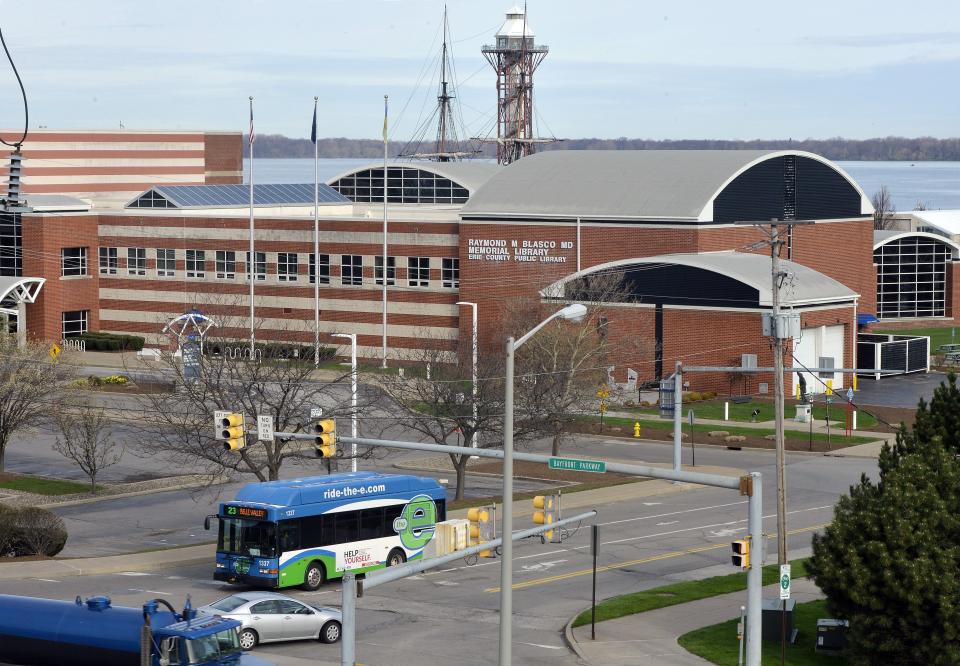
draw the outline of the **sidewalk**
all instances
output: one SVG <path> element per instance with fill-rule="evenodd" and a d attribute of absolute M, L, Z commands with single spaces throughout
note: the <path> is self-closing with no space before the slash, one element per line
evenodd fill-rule
<path fill-rule="evenodd" d="M 717 430 L 722 430 L 727 427 L 769 430 L 774 430 L 774 421 L 757 422 L 696 418 L 696 424 L 715 426 Z M 869 431 L 859 429 L 852 432 L 853 435 L 864 437 L 872 437 L 878 440 L 894 442 L 896 433 Z M 606 416 L 638 420 L 643 419 L 659 419 L 655 414 L 638 414 L 634 412 L 614 411 L 607 411 Z M 811 424 L 798 422 L 790 418 L 784 418 L 784 430 L 800 431 L 805 433 L 811 430 Z M 827 430 L 826 426 L 822 421 L 814 420 L 812 429 L 813 433 L 826 434 Z M 833 435 L 844 435 L 843 428 L 832 425 L 830 430 Z M 683 419 L 684 433 L 686 433 L 686 418 Z"/>
<path fill-rule="evenodd" d="M 591 640 L 591 628 L 589 624 L 573 629 L 568 625 L 566 632 L 567 641 L 583 662 L 592 666 L 633 666 L 643 664 L 653 664 L 671 666 L 700 666 L 711 663 L 687 652 L 677 642 L 678 637 L 688 632 L 739 617 L 739 607 L 746 603 L 746 590 L 606 621 L 596 624 L 596 641 Z M 822 594 L 811 580 L 797 579 L 792 582 L 792 596 L 798 604 L 822 598 Z M 763 587 L 764 599 L 777 596 L 778 585 Z M 811 636 L 801 635 L 798 640 L 814 640 Z M 730 641 L 735 643 L 737 637 L 731 633 Z"/>

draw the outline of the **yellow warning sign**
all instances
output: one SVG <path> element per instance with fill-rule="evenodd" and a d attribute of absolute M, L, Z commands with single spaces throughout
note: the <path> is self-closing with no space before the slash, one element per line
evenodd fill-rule
<path fill-rule="evenodd" d="M 59 357 L 62 351 L 60 347 L 57 343 L 53 343 L 49 349 L 48 353 L 52 360 L 56 361 Z"/>

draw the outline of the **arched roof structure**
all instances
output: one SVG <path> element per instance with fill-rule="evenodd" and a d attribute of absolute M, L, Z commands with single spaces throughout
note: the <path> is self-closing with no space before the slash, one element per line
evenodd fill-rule
<path fill-rule="evenodd" d="M 417 161 L 388 163 L 388 203 L 401 204 L 463 204 L 485 183 L 503 168 L 499 165 L 487 162 L 439 162 Z M 346 172 L 328 181 L 328 185 L 356 203 L 379 203 L 383 201 L 383 164 L 372 163 Z"/>
<path fill-rule="evenodd" d="M 588 278 L 611 273 L 623 276 L 623 291 L 618 301 L 634 303 L 656 303 L 727 309 L 746 309 L 769 308 L 772 304 L 771 266 L 769 258 L 763 255 L 730 251 L 670 254 L 621 260 L 600 264 L 566 276 L 543 289 L 540 296 L 549 299 L 575 300 L 590 292 Z M 779 263 L 790 278 L 781 289 L 781 304 L 786 307 L 805 307 L 814 305 L 852 303 L 860 296 L 841 283 L 811 268 L 791 261 L 784 260 Z"/>
<path fill-rule="evenodd" d="M 46 279 L 35 277 L 24 277 L 2 276 L 0 280 L 0 311 L 9 314 L 17 314 L 16 306 L 22 303 L 31 304 L 35 302 Z"/>
<path fill-rule="evenodd" d="M 462 219 L 576 219 L 622 222 L 726 223 L 747 220 L 794 219 L 838 219 L 871 216 L 874 208 L 860 186 L 836 164 L 818 155 L 804 151 L 712 150 L 654 150 L 646 151 L 547 151 L 523 158 L 494 175 L 463 207 Z"/>

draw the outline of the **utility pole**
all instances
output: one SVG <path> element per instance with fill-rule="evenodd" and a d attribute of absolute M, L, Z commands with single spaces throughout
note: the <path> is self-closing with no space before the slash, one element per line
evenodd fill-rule
<path fill-rule="evenodd" d="M 771 309 L 770 332 L 772 339 L 774 362 L 775 438 L 777 495 L 777 521 L 778 565 L 788 564 L 786 510 L 784 417 L 785 396 L 784 383 L 783 342 L 789 332 L 787 322 L 781 314 L 780 287 L 787 273 L 781 269 L 779 253 L 784 242 L 779 235 L 779 226 L 792 227 L 798 225 L 814 224 L 812 220 L 778 219 L 774 218 L 767 222 L 747 221 L 735 223 L 739 225 L 750 225 L 756 227 L 768 237 L 750 247 L 757 248 L 769 244 L 771 260 Z M 792 218 L 792 213 L 785 210 L 784 218 Z M 765 227 L 769 224 L 769 232 Z"/>
<path fill-rule="evenodd" d="M 783 368 L 783 339 L 780 334 L 780 300 L 779 293 L 781 278 L 779 259 L 780 246 L 782 242 L 779 237 L 778 227 L 775 220 L 771 222 L 770 243 L 772 268 L 771 313 L 772 323 L 774 362 L 775 433 L 777 477 L 777 496 L 778 564 L 782 565 L 788 563 L 787 552 L 786 498 L 785 481 L 785 448 L 783 415 L 785 402 Z"/>

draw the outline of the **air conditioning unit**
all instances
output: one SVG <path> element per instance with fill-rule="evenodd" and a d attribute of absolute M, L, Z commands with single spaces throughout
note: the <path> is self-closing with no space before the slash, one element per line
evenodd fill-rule
<path fill-rule="evenodd" d="M 426 558 L 443 556 L 466 548 L 468 543 L 469 521 L 465 519 L 451 519 L 446 521 L 438 522 L 436 525 L 434 538 L 426 545 L 424 554 Z"/>

